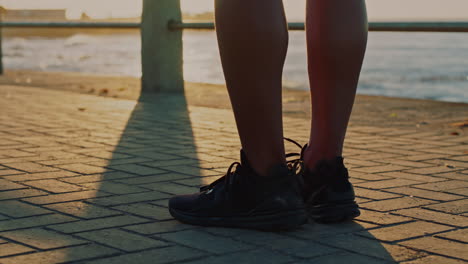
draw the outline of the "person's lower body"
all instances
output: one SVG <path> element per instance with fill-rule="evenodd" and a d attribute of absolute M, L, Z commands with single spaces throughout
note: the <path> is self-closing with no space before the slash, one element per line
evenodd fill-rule
<path fill-rule="evenodd" d="M 190 224 L 236 226 L 261 229 L 291 228 L 305 222 L 305 201 L 308 205 L 309 213 L 321 216 L 315 219 L 337 221 L 354 217 L 359 213 L 351 209 L 348 216 L 323 217 L 322 205 L 330 198 L 335 202 L 335 210 L 325 210 L 328 215 L 347 207 L 350 198 L 354 201 L 354 193 L 345 188 L 343 184 L 334 185 L 343 181 L 349 183 L 340 162 L 336 163 L 337 158 L 342 156 L 343 143 L 356 91 L 367 39 L 367 22 L 364 0 L 308 0 L 306 25 L 310 84 L 312 97 L 312 124 L 309 145 L 303 152 L 302 161 L 307 171 L 298 177 L 289 169 L 287 173 L 283 136 L 282 109 L 282 74 L 288 43 L 287 25 L 282 0 L 216 0 L 216 25 L 221 58 L 227 86 L 242 146 L 243 161 L 235 172 L 228 171 L 227 175 L 195 195 L 174 197 L 170 202 L 169 207 L 174 217 Z M 335 174 L 343 174 L 342 177 L 326 175 L 316 169 L 326 163 L 327 167 L 341 167 Z M 304 178 L 302 192 L 298 190 L 295 178 Z M 329 192 L 323 193 L 323 185 L 330 185 Z M 342 198 L 335 193 L 347 193 Z M 335 180 L 322 180 L 325 176 Z M 281 220 L 289 217 L 290 222 Z"/>

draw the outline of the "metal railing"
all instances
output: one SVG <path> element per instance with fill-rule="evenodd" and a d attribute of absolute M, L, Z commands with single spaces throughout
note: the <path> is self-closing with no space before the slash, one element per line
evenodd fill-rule
<path fill-rule="evenodd" d="M 371 22 L 369 25 L 369 31 L 380 31 L 389 32 L 393 31 L 400 32 L 468 32 L 468 22 Z M 0 27 L 11 28 L 95 28 L 104 28 L 127 29 L 140 29 L 142 23 L 134 22 L 0 22 Z M 182 30 L 186 29 L 199 30 L 215 30 L 215 22 L 198 22 L 192 23 L 169 21 L 168 24 L 168 29 L 175 30 Z M 289 30 L 296 30 L 301 31 L 305 30 L 305 24 L 300 22 L 293 23 L 288 23 Z"/>
<path fill-rule="evenodd" d="M 141 57 L 142 65 L 142 90 L 148 92 L 183 92 L 184 85 L 183 76 L 182 29 L 212 30 L 216 27 L 213 22 L 203 23 L 187 23 L 182 21 L 180 2 L 173 0 L 143 0 L 142 23 L 130 22 L 17 22 L 0 22 L 0 28 L 45 28 L 88 28 L 140 29 L 142 41 Z M 375 22 L 369 24 L 369 31 L 427 32 L 468 32 L 468 22 Z M 305 23 L 288 23 L 289 30 L 305 30 Z M 2 60 L 1 36 L 0 30 L 0 74 L 3 73 Z"/>

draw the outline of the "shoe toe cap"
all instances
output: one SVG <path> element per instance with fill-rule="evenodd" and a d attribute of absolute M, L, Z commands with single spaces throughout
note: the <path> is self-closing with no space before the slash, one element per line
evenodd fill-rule
<path fill-rule="evenodd" d="M 171 198 L 168 203 L 169 208 L 184 211 L 188 211 L 192 210 L 196 206 L 198 199 L 199 194 L 190 194 L 188 195 L 178 195 Z"/>

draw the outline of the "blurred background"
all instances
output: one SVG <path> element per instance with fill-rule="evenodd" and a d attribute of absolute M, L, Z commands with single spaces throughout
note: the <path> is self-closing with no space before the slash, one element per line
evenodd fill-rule
<path fill-rule="evenodd" d="M 457 102 L 468 102 L 468 33 L 434 33 L 370 32 L 368 49 L 360 82 L 358 93 L 363 94 L 428 99 Z M 76 72 L 103 75 L 141 77 L 140 54 L 140 38 L 138 30 L 122 29 L 20 29 L 8 28 L 3 30 L 3 58 L 5 70 L 26 70 L 56 72 Z M 4 21 L 117 21 L 136 22 L 140 20 L 142 2 L 127 0 L 0 0 Z M 464 0 L 367 0 L 369 21 L 468 21 L 468 1 Z M 224 80 L 214 31 L 196 31 L 184 30 L 184 68 L 186 81 L 204 83 L 223 84 Z M 284 85 L 288 88 L 304 90 L 308 89 L 307 67 L 305 57 L 305 31 L 290 32 L 290 46 L 284 72 Z M 213 21 L 213 0 L 181 0 L 185 21 Z M 305 0 L 284 0 L 289 22 L 304 21 Z"/>

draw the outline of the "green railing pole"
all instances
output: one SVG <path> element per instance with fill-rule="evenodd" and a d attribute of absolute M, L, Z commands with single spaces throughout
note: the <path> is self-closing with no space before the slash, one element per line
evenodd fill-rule
<path fill-rule="evenodd" d="M 172 92 L 181 93 L 184 91 L 183 70 L 183 57 L 182 34 L 182 30 L 170 30 L 168 26 L 171 21 L 175 21 L 177 23 L 181 23 L 182 19 L 179 0 L 143 0 L 143 8 L 141 28 L 142 49 L 141 53 L 142 67 L 142 92 Z"/>
<path fill-rule="evenodd" d="M 2 35 L 3 29 L 1 25 L 0 26 L 0 75 L 3 75 L 4 71 L 3 66 L 3 60 L 2 43 Z M 2 22 L 3 18 L 3 14 L 4 10 L 2 6 L 0 6 L 0 23 Z"/>

